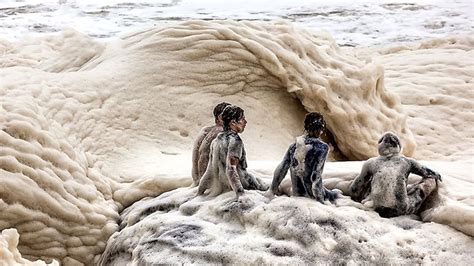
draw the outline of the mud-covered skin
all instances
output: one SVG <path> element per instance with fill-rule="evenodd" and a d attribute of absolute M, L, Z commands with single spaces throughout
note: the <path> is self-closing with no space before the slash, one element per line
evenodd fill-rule
<path fill-rule="evenodd" d="M 399 155 L 401 146 L 398 137 L 392 133 L 386 133 L 379 141 L 379 152 L 380 156 L 372 158 L 366 161 L 363 166 L 361 172 L 351 185 L 351 196 L 355 201 L 360 201 L 369 196 L 373 202 L 375 210 L 383 217 L 390 217 L 409 214 L 415 214 L 418 210 L 422 203 L 436 187 L 436 183 L 435 179 L 441 180 L 441 176 L 432 170 L 420 164 L 413 159 Z M 410 173 L 416 174 L 424 177 L 419 183 L 407 189 L 407 180 Z"/>
<path fill-rule="evenodd" d="M 210 195 L 217 195 L 227 191 L 234 190 L 238 194 L 242 194 L 244 189 L 249 189 L 264 190 L 269 189 L 267 185 L 259 179 L 247 172 L 247 167 L 246 154 L 243 142 L 237 133 L 231 130 L 220 132 L 210 146 L 209 162 L 206 170 L 199 183 L 198 195 L 204 194 L 206 190 L 210 190 Z M 237 157 L 238 161 L 235 170 L 238 178 L 234 178 L 231 174 L 230 160 Z"/>
<path fill-rule="evenodd" d="M 204 127 L 200 132 L 193 145 L 192 160 L 192 171 L 193 185 L 196 186 L 199 184 L 200 179 L 206 171 L 209 160 L 210 149 L 212 141 L 216 138 L 219 133 L 223 131 L 222 126 L 215 125 L 213 126 Z"/>
<path fill-rule="evenodd" d="M 274 194 L 278 194 L 278 187 L 286 175 L 289 168 L 290 170 L 293 194 L 295 196 L 304 196 L 314 198 L 322 203 L 326 200 L 334 201 L 337 197 L 337 192 L 328 190 L 322 185 L 322 173 L 329 148 L 327 144 L 317 138 L 304 135 L 297 138 L 296 142 L 291 144 L 286 153 L 283 159 L 274 172 L 274 176 L 271 189 Z"/>

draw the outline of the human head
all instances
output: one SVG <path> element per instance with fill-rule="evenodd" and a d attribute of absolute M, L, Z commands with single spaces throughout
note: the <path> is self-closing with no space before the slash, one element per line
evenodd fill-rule
<path fill-rule="evenodd" d="M 306 114 L 304 122 L 304 127 L 305 131 L 309 134 L 313 134 L 317 136 L 319 136 L 325 128 L 326 124 L 321 114 L 316 112 L 311 112 Z"/>
<path fill-rule="evenodd" d="M 384 156 L 397 155 L 400 153 L 401 149 L 401 145 L 399 137 L 395 134 L 391 132 L 387 132 L 383 134 L 383 136 L 379 139 L 378 144 L 378 151 L 381 156 Z"/>
<path fill-rule="evenodd" d="M 223 129 L 226 130 L 233 129 L 237 131 L 237 133 L 239 133 L 243 132 L 247 122 L 244 115 L 244 110 L 237 106 L 233 105 L 228 105 L 230 106 L 225 107 L 222 113 Z"/>
<path fill-rule="evenodd" d="M 215 107 L 213 111 L 213 114 L 215 118 L 215 123 L 218 125 L 222 125 L 222 122 L 221 115 L 226 106 L 232 105 L 231 104 L 226 102 L 222 102 L 215 106 Z"/>

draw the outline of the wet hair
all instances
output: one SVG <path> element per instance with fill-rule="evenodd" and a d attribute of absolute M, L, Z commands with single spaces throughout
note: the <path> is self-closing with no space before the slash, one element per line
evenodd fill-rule
<path fill-rule="evenodd" d="M 393 147 L 397 146 L 401 149 L 401 145 L 399 137 L 395 134 L 391 132 L 385 132 L 382 137 L 378 140 L 378 144 L 380 144 L 383 142 Z"/>
<path fill-rule="evenodd" d="M 243 116 L 245 111 L 241 108 L 237 106 L 233 105 L 228 105 L 230 106 L 225 107 L 222 113 L 223 127 L 224 130 L 229 130 L 231 121 L 236 121 L 240 120 Z"/>
<path fill-rule="evenodd" d="M 226 107 L 231 105 L 231 104 L 226 102 L 222 102 L 218 104 L 217 104 L 214 109 L 213 112 L 214 118 L 215 116 L 215 120 L 216 122 L 219 116 L 220 115 L 221 115 L 223 111 Z"/>
<path fill-rule="evenodd" d="M 315 112 L 311 112 L 307 114 L 306 114 L 304 122 L 304 129 L 308 132 L 312 132 L 316 131 L 318 132 L 326 127 L 326 121 L 325 123 L 323 116 L 319 113 Z"/>

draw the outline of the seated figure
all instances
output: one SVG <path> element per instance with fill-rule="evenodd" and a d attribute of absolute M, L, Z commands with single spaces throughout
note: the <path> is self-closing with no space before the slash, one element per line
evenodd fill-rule
<path fill-rule="evenodd" d="M 338 197 L 338 190 L 331 191 L 325 188 L 322 183 L 322 173 L 329 149 L 328 145 L 319 138 L 320 135 L 325 127 L 325 121 L 319 113 L 313 112 L 306 115 L 304 123 L 304 127 L 306 134 L 296 138 L 295 143 L 291 144 L 286 153 L 283 159 L 274 172 L 274 176 L 271 188 L 272 194 L 279 194 L 279 186 L 286 175 L 289 168 L 290 170 L 293 196 L 302 196 L 314 198 L 323 204 L 326 199 L 332 202 Z"/>
<path fill-rule="evenodd" d="M 223 124 L 221 115 L 224 108 L 230 105 L 229 103 L 223 102 L 215 106 L 213 112 L 215 123 L 215 125 L 209 126 L 202 128 L 193 145 L 192 160 L 192 170 L 193 186 L 197 186 L 201 177 L 204 173 L 207 167 L 209 159 L 210 147 L 212 142 L 217 136 L 223 130 L 222 125 Z"/>
<path fill-rule="evenodd" d="M 211 195 L 216 195 L 227 191 L 232 190 L 236 193 L 238 199 L 244 193 L 244 189 L 267 190 L 268 186 L 258 178 L 247 172 L 247 167 L 246 154 L 243 142 L 239 135 L 245 129 L 247 122 L 245 118 L 244 112 L 240 107 L 234 106 L 227 106 L 222 113 L 223 127 L 223 131 L 212 141 L 207 168 L 199 183 L 198 195 L 204 194 L 206 190 L 209 190 Z"/>
<path fill-rule="evenodd" d="M 424 201 L 435 189 L 437 185 L 437 180 L 441 181 L 441 176 L 437 173 L 424 166 L 421 165 L 413 159 L 400 155 L 401 146 L 399 138 L 395 134 L 388 132 L 383 135 L 378 142 L 378 151 L 380 156 L 372 158 L 366 161 L 363 166 L 361 172 L 353 181 L 350 188 L 352 200 L 360 201 L 368 197 L 373 201 L 375 210 L 382 217 L 393 217 L 401 215 L 416 214 Z M 407 188 L 407 179 L 410 173 L 419 175 L 424 178 L 418 183 Z"/>

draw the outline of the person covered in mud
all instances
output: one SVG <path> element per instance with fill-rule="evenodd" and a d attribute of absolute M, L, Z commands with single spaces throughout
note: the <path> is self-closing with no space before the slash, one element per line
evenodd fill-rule
<path fill-rule="evenodd" d="M 363 165 L 361 172 L 353 181 L 350 187 L 351 196 L 355 201 L 371 200 L 376 211 L 382 217 L 388 218 L 401 215 L 416 214 L 427 197 L 437 189 L 437 180 L 442 181 L 440 174 L 426 167 L 421 165 L 413 159 L 405 157 L 399 154 L 401 149 L 400 139 L 395 134 L 388 132 L 381 137 L 378 142 L 378 151 L 380 156 L 369 159 Z M 422 177 L 418 183 L 407 187 L 407 178 L 411 172 Z"/>
<path fill-rule="evenodd" d="M 209 155 L 211 143 L 223 129 L 223 123 L 221 115 L 224 108 L 232 104 L 226 102 L 222 102 L 215 106 L 213 113 L 214 117 L 215 125 L 209 126 L 202 128 L 195 141 L 193 145 L 192 158 L 192 170 L 193 186 L 197 186 L 200 179 L 206 170 L 208 163 L 209 159 Z"/>
<path fill-rule="evenodd" d="M 322 115 L 316 112 L 306 113 L 304 124 L 305 134 L 296 138 L 296 142 L 290 145 L 282 161 L 276 168 L 271 186 L 271 192 L 276 195 L 280 194 L 279 186 L 287 173 L 288 169 L 290 169 L 293 196 L 301 196 L 313 198 L 322 203 L 327 200 L 333 203 L 340 193 L 338 190 L 329 190 L 324 187 L 322 183 L 322 173 L 329 149 L 328 145 L 319 138 L 326 126 Z"/>
<path fill-rule="evenodd" d="M 198 195 L 203 195 L 208 189 L 211 195 L 217 195 L 226 191 L 233 190 L 237 196 L 237 201 L 244 192 L 244 189 L 260 190 L 264 191 L 269 188 L 265 183 L 248 172 L 247 167 L 246 154 L 243 142 L 239 135 L 245 129 L 247 122 L 244 114 L 244 110 L 237 106 L 231 105 L 226 107 L 222 113 L 223 131 L 217 135 L 211 146 L 207 168 L 199 183 Z"/>

